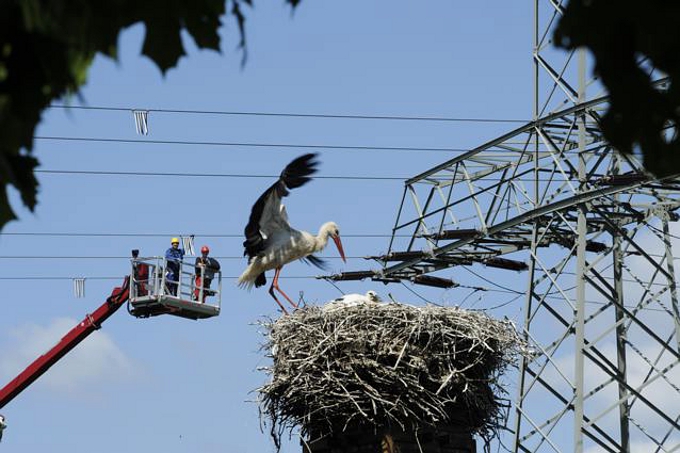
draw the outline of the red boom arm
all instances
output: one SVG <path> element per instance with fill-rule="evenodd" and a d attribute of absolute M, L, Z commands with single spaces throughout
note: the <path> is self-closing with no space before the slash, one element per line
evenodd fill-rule
<path fill-rule="evenodd" d="M 0 408 L 2 408 L 44 373 L 53 365 L 94 331 L 100 328 L 102 323 L 114 313 L 129 299 L 129 277 L 126 277 L 122 287 L 116 287 L 105 303 L 92 313 L 87 315 L 81 322 L 70 331 L 53 347 L 46 353 L 38 358 L 13 380 L 0 390 Z"/>

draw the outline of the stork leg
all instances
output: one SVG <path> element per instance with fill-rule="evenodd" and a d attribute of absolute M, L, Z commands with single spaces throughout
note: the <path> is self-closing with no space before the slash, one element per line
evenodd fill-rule
<path fill-rule="evenodd" d="M 283 307 L 279 300 L 277 298 L 274 293 L 275 288 L 279 293 L 283 295 L 286 300 L 295 308 L 298 308 L 298 305 L 291 300 L 287 294 L 280 289 L 278 282 L 279 275 L 281 271 L 281 267 L 276 268 L 274 277 L 269 292 L 270 294 L 276 301 L 287 315 L 287 311 Z"/>
<path fill-rule="evenodd" d="M 280 267 L 275 270 L 275 276 L 269 289 L 269 293 L 274 299 L 281 309 L 284 314 L 288 314 L 288 312 L 278 299 L 275 294 L 274 291 L 274 287 L 275 283 L 278 287 L 278 275 L 280 271 Z"/>
<path fill-rule="evenodd" d="M 278 299 L 274 293 L 273 288 L 273 286 L 271 286 L 269 290 L 269 294 L 273 297 L 276 302 L 280 307 L 284 314 L 288 314 L 288 312 Z"/>

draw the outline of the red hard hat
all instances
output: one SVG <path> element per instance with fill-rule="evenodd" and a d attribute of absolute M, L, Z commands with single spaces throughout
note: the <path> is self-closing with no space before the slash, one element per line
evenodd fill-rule
<path fill-rule="evenodd" d="M 201 253 L 209 253 L 210 250 L 209 247 L 204 245 L 201 249 Z"/>

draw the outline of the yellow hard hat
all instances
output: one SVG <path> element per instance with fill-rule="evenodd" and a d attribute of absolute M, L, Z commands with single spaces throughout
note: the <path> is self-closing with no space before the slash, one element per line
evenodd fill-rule
<path fill-rule="evenodd" d="M 178 243 L 178 245 L 180 241 L 179 240 L 177 237 L 173 237 L 171 240 L 171 244 L 176 243 Z"/>

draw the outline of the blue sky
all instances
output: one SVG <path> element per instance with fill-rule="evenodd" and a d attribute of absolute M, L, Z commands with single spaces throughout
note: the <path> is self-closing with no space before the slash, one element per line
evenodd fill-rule
<path fill-rule="evenodd" d="M 242 291 L 233 282 L 244 266 L 240 237 L 223 237 L 242 234 L 252 203 L 291 159 L 310 150 L 286 146 L 220 146 L 207 143 L 320 145 L 320 178 L 293 193 L 286 203 L 292 226 L 314 232 L 328 219 L 339 223 L 349 261 L 344 266 L 331 246 L 325 253 L 335 271 L 373 268 L 377 265 L 359 258 L 385 252 L 403 190 L 402 179 L 327 179 L 335 175 L 403 179 L 425 170 L 517 126 L 512 123 L 365 120 L 164 113 L 153 109 L 508 119 L 530 119 L 532 102 L 532 2 L 395 2 L 303 2 L 293 14 L 282 2 L 258 2 L 247 18 L 248 60 L 242 68 L 236 26 L 230 20 L 223 30 L 224 54 L 198 50 L 186 39 L 188 56 L 165 76 L 140 53 L 144 28 L 136 25 L 121 35 L 119 61 L 97 57 L 77 105 L 150 109 L 148 137 L 136 135 L 131 112 L 49 108 L 38 129 L 35 150 L 43 171 L 64 170 L 250 175 L 259 177 L 185 177 L 40 174 L 39 204 L 34 214 L 21 208 L 15 192 L 9 193 L 21 220 L 9 223 L 0 239 L 0 280 L 5 308 L 0 321 L 0 382 L 7 382 L 90 312 L 100 305 L 129 270 L 128 254 L 135 247 L 144 255 L 162 255 L 172 236 L 196 234 L 196 245 L 208 244 L 224 266 L 223 309 L 219 318 L 195 322 L 168 316 L 139 321 L 121 310 L 100 329 L 3 410 L 10 426 L 1 445 L 8 451 L 183 452 L 260 452 L 274 449 L 266 430 L 261 432 L 255 391 L 267 378 L 257 367 L 267 364 L 259 347 L 263 340 L 254 323 L 264 316 L 277 316 L 276 306 L 265 290 Z M 310 278 L 320 272 L 299 262 L 285 267 L 280 285 L 294 298 L 301 290 L 309 302 L 324 302 L 341 294 L 330 284 Z M 439 291 L 359 282 L 338 285 L 345 292 L 377 291 L 408 303 L 423 303 L 409 288 L 431 301 L 453 305 L 463 300 L 470 290 Z M 53 137 L 204 143 L 188 144 L 57 140 Z M 72 277 L 86 277 L 86 298 L 74 298 Z M 105 233 L 101 236 L 26 236 L 22 233 Z M 411 150 L 338 149 L 331 146 L 406 148 Z M 503 300 L 467 299 L 466 303 L 495 305 Z M 283 445 L 283 452 L 301 451 L 295 439 Z M 517 318 L 518 306 L 496 314 Z"/>

